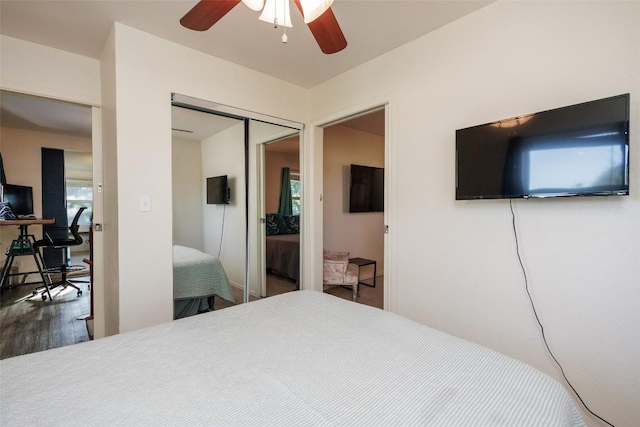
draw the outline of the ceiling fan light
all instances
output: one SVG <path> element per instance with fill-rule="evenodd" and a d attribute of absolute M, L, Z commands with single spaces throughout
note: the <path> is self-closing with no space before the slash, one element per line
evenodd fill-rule
<path fill-rule="evenodd" d="M 264 5 L 264 0 L 242 0 L 242 1 L 246 6 L 255 11 L 261 11 Z"/>
<path fill-rule="evenodd" d="M 266 0 L 262 13 L 259 18 L 261 20 L 279 26 L 292 27 L 290 15 L 289 0 Z"/>
<path fill-rule="evenodd" d="M 307 24 L 313 21 L 321 16 L 332 4 L 334 0 L 300 0 L 303 11 L 304 18 L 304 22 Z"/>

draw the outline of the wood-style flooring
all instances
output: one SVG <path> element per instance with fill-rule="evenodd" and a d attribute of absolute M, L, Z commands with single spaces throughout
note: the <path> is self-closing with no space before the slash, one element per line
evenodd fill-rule
<path fill-rule="evenodd" d="M 37 285 L 19 287 L 3 290 L 0 296 L 0 359 L 61 347 L 89 340 L 86 321 L 77 319 L 89 315 L 90 305 L 88 284 L 75 284 L 83 290 L 83 295 L 78 298 L 76 290 L 70 287 L 65 289 L 61 287 L 52 290 L 53 301 L 43 301 L 39 295 L 32 297 L 32 290 Z"/>
<path fill-rule="evenodd" d="M 356 302 L 362 304 L 382 309 L 384 305 L 384 276 L 376 276 L 375 287 L 360 284 L 358 288 L 358 297 Z M 323 292 L 351 301 L 353 293 L 351 287 L 347 287 L 333 286 L 334 287 L 329 287 Z M 363 280 L 364 283 L 373 284 L 373 278 Z"/>

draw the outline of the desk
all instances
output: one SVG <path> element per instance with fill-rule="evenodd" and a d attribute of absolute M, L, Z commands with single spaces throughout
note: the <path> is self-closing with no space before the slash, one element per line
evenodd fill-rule
<path fill-rule="evenodd" d="M 362 258 L 350 258 L 348 262 L 358 266 L 358 284 L 362 284 L 371 287 L 375 288 L 376 282 L 376 267 L 377 263 L 375 260 L 371 260 Z M 364 282 L 360 281 L 360 268 L 364 266 L 368 266 L 369 265 L 373 265 L 374 272 L 373 273 L 373 285 L 370 285 Z"/>
<path fill-rule="evenodd" d="M 37 225 L 52 224 L 56 221 L 53 219 L 23 219 L 21 220 L 0 220 L 0 226 L 17 226 L 21 229 L 19 237 L 13 240 L 6 253 L 6 258 L 0 281 L 0 289 L 40 283 L 47 283 L 48 274 L 45 278 L 45 265 L 40 251 L 34 246 L 35 242 L 35 237 L 27 231 L 30 225 Z M 27 256 L 29 255 L 33 256 L 35 261 L 42 281 L 32 282 L 26 282 L 27 277 L 34 272 L 10 273 L 11 267 L 16 256 Z M 24 276 L 20 284 L 10 286 L 6 283 L 10 276 L 20 276 Z M 51 297 L 49 293 L 50 301 Z"/>

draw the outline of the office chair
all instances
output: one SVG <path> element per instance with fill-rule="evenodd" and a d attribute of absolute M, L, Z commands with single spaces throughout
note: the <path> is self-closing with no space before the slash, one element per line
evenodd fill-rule
<path fill-rule="evenodd" d="M 86 207 L 80 207 L 69 227 L 48 227 L 45 233 L 45 238 L 35 242 L 34 246 L 37 248 L 50 247 L 58 249 L 64 249 L 82 244 L 83 240 L 78 231 L 79 228 L 78 223 L 81 216 Z M 86 266 L 77 266 L 67 264 L 66 249 L 63 253 L 63 261 L 61 265 L 56 267 L 45 268 L 45 273 L 58 273 L 62 275 L 59 281 L 34 289 L 33 296 L 40 292 L 43 301 L 47 299 L 47 288 L 52 289 L 59 286 L 67 287 L 70 286 L 77 290 L 77 296 L 82 296 L 82 290 L 67 278 L 68 273 L 86 269 Z M 49 296 L 50 299 L 54 298 Z"/>

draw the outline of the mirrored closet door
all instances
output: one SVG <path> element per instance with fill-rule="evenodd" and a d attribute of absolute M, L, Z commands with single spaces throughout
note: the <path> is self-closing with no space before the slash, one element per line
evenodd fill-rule
<path fill-rule="evenodd" d="M 264 223 L 264 144 L 292 136 L 298 140 L 302 125 L 180 95 L 173 95 L 172 106 L 173 166 L 172 164 L 174 291 L 174 318 L 186 317 L 211 310 L 217 310 L 263 297 L 265 260 Z"/>

